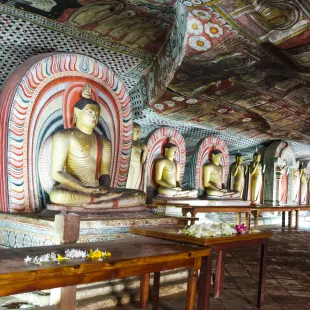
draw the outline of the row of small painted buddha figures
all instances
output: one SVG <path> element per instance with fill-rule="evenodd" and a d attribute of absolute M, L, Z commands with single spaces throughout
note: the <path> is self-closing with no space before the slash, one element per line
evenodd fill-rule
<path fill-rule="evenodd" d="M 236 161 L 231 165 L 232 189 L 227 189 L 224 181 L 225 177 L 225 168 L 221 165 L 223 153 L 219 150 L 213 150 L 211 153 L 211 161 L 203 166 L 203 185 L 207 197 L 214 198 L 220 198 L 224 199 L 229 198 L 241 198 L 243 194 L 245 183 L 245 177 L 246 173 L 242 154 L 238 153 L 236 156 Z M 181 189 L 178 171 L 180 170 L 178 166 L 180 164 L 174 160 L 175 155 L 177 151 L 177 146 L 170 143 L 165 146 L 165 157 L 156 161 L 155 180 L 158 186 L 158 192 L 160 195 L 174 197 L 193 197 L 197 196 L 198 192 L 196 189 L 188 190 Z M 258 202 L 263 180 L 263 168 L 260 162 L 262 156 L 258 153 L 255 153 L 252 161 L 249 167 L 249 173 L 251 176 L 251 202 Z"/>
<path fill-rule="evenodd" d="M 100 112 L 100 107 L 98 103 L 91 99 L 91 90 L 86 87 L 83 91 L 83 98 L 76 103 L 74 110 L 74 118 L 75 126 L 69 129 L 65 129 L 54 134 L 52 141 L 52 153 L 51 176 L 56 183 L 49 193 L 51 202 L 58 205 L 77 206 L 87 208 L 101 208 L 132 207 L 139 206 L 145 203 L 145 193 L 136 189 L 122 189 L 110 188 L 111 158 L 111 142 L 95 133 L 94 129 L 98 123 Z M 220 151 L 213 151 L 212 156 L 212 162 L 204 166 L 204 184 L 207 196 L 226 197 L 240 197 L 244 184 L 244 168 L 241 161 L 243 156 L 237 157 L 238 161 L 233 169 L 235 180 L 233 191 L 228 191 L 222 188 L 224 173 L 221 163 L 222 154 Z M 158 186 L 158 194 L 170 196 L 197 196 L 197 190 L 183 190 L 180 185 L 179 164 L 174 158 L 177 151 L 177 146 L 169 142 L 165 147 L 165 156 L 161 159 L 156 161 L 156 169 L 155 181 Z M 136 176 L 141 174 L 141 165 L 146 156 L 146 149 L 138 141 L 140 128 L 135 125 L 133 147 L 127 185 L 130 188 L 140 178 Z M 262 167 L 260 163 L 260 154 L 254 155 L 254 161 L 250 166 L 254 191 L 254 197 L 261 186 Z"/>

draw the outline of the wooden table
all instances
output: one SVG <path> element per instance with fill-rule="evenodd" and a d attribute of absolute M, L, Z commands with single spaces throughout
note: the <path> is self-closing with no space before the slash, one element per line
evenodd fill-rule
<path fill-rule="evenodd" d="M 310 206 L 308 205 L 300 205 L 295 208 L 295 216 L 296 214 L 295 221 L 295 228 L 298 228 L 299 226 L 299 212 L 302 211 L 308 211 L 310 210 Z M 283 222 L 283 218 L 282 216 L 282 220 Z"/>
<path fill-rule="evenodd" d="M 13 249 L 0 249 L 0 296 L 53 288 L 69 286 L 132 276 L 141 275 L 140 292 L 140 303 L 142 309 L 146 309 L 149 287 L 150 273 L 154 271 L 153 300 L 153 309 L 158 309 L 160 271 L 185 267 L 190 269 L 187 293 L 186 310 L 194 309 L 198 270 L 200 269 L 202 260 L 204 262 L 201 272 L 206 273 L 205 268 L 211 268 L 211 265 L 205 266 L 210 252 L 209 248 L 178 244 L 174 242 L 144 237 L 115 241 L 92 243 Z M 63 255 L 65 250 L 71 248 L 87 250 L 96 249 L 111 251 L 112 256 L 102 261 L 94 260 L 76 260 L 64 261 L 59 264 L 51 263 L 39 266 L 35 265 L 25 265 L 24 258 L 28 255 L 32 257 L 53 252 Z M 205 288 L 207 285 L 206 278 L 202 277 L 198 286 Z M 198 304 L 198 309 L 208 309 L 202 307 L 202 299 Z M 209 297 L 203 294 L 200 298 L 207 301 Z"/>
<path fill-rule="evenodd" d="M 259 215 L 260 213 L 269 212 L 282 212 L 282 227 L 286 227 L 286 216 L 285 212 L 288 212 L 288 224 L 289 228 L 292 228 L 293 222 L 293 213 L 295 210 L 296 214 L 295 223 L 295 227 L 297 228 L 299 224 L 299 211 L 301 206 L 296 206 L 298 205 L 292 206 L 285 205 L 281 206 L 260 206 L 252 207 L 251 210 L 254 216 L 254 228 L 257 229 L 258 227 L 258 221 Z"/>
<path fill-rule="evenodd" d="M 217 252 L 216 276 L 214 297 L 218 299 L 221 295 L 223 290 L 225 259 L 225 251 L 230 249 L 250 246 L 261 245 L 261 255 L 260 264 L 259 283 L 257 305 L 258 307 L 262 307 L 264 303 L 264 295 L 268 245 L 268 239 L 272 236 L 272 232 L 263 232 L 249 233 L 238 235 L 209 238 L 198 238 L 186 236 L 178 233 L 178 229 L 170 228 L 135 228 L 134 227 L 130 228 L 130 233 L 156 238 L 170 240 L 199 245 L 208 246 L 213 250 L 208 258 L 208 265 L 201 274 L 201 276 L 207 278 L 202 280 L 203 282 L 207 281 L 204 306 L 207 310 L 208 297 L 210 293 L 211 281 L 211 274 L 212 270 L 211 268 L 212 252 Z M 199 294 L 203 294 L 201 286 L 199 288 Z"/>
<path fill-rule="evenodd" d="M 249 206 L 208 206 L 204 207 L 198 206 L 200 207 L 194 207 L 186 208 L 188 207 L 183 207 L 182 212 L 185 217 L 188 212 L 190 213 L 192 218 L 196 217 L 197 213 L 219 212 L 230 212 L 237 213 L 238 217 L 237 218 L 237 223 L 240 224 L 242 219 L 242 213 L 245 213 L 245 221 L 247 226 L 250 227 L 250 223 L 251 207 Z M 194 221 L 191 221 L 191 225 L 195 223 Z"/>

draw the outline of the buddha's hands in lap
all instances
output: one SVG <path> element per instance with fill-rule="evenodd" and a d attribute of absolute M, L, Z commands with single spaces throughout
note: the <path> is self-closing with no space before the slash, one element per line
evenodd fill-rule
<path fill-rule="evenodd" d="M 85 188 L 85 193 L 92 194 L 92 195 L 101 194 L 107 194 L 108 192 L 108 188 L 104 186 L 101 186 L 97 187 L 85 187 L 84 190 Z"/>
<path fill-rule="evenodd" d="M 177 191 L 182 191 L 182 188 L 180 187 L 173 187 L 172 189 L 176 190 Z"/>

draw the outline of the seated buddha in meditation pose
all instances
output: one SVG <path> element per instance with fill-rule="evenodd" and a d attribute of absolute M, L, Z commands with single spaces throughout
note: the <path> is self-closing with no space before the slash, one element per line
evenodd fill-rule
<path fill-rule="evenodd" d="M 110 177 L 112 150 L 110 141 L 95 132 L 94 129 L 99 121 L 100 107 L 98 103 L 91 99 L 91 90 L 89 86 L 85 85 L 82 91 L 82 99 L 77 102 L 74 108 L 74 119 L 75 127 L 62 130 L 54 134 L 52 140 L 52 153 L 51 176 L 58 184 L 51 189 L 50 195 L 50 199 L 53 204 L 58 204 L 68 206 L 76 206 L 88 208 L 104 208 L 127 207 L 142 206 L 145 202 L 145 193 L 139 191 L 122 189 L 110 188 Z"/>
<path fill-rule="evenodd" d="M 225 189 L 224 178 L 225 175 L 224 168 L 221 164 L 223 153 L 219 150 L 213 150 L 211 154 L 212 158 L 211 162 L 203 166 L 203 175 L 204 185 L 206 192 L 206 196 L 211 196 L 219 198 L 231 198 L 240 197 L 240 192 L 238 191 L 229 190 Z"/>
<path fill-rule="evenodd" d="M 180 163 L 175 160 L 175 156 L 177 152 L 177 146 L 169 141 L 164 147 L 165 157 L 161 158 L 156 161 L 155 172 L 155 182 L 158 186 L 158 194 L 171 197 L 196 197 L 199 191 L 195 189 L 191 190 L 185 190 L 181 188 L 180 179 Z"/>

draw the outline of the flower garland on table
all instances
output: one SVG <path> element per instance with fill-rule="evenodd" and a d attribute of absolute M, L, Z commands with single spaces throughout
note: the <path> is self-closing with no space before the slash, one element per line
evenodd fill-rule
<path fill-rule="evenodd" d="M 75 249 L 69 249 L 65 251 L 65 256 L 63 256 L 59 254 L 53 253 L 55 252 L 45 254 L 40 256 L 31 257 L 28 255 L 24 260 L 26 264 L 30 264 L 41 265 L 47 263 L 57 262 L 59 264 L 63 261 L 73 259 L 97 259 L 101 261 L 105 258 L 111 256 L 111 253 L 106 251 L 103 252 L 98 249 L 97 248 L 94 252 L 91 248 L 89 252 L 81 250 Z"/>
<path fill-rule="evenodd" d="M 195 224 L 186 229 L 186 228 L 183 229 L 179 231 L 180 234 L 184 234 L 186 236 L 190 236 L 198 238 L 215 237 L 226 236 L 230 236 L 234 234 L 240 233 L 241 234 L 246 232 L 247 228 L 244 224 L 238 225 L 234 228 L 230 225 L 227 223 L 203 223 L 199 224 Z"/>

